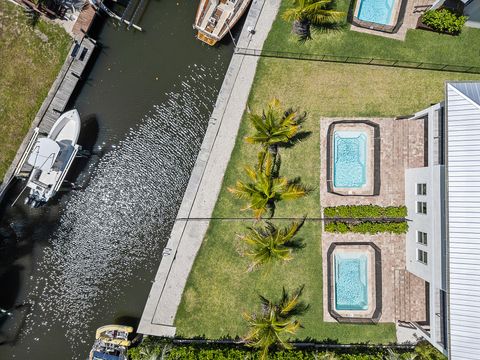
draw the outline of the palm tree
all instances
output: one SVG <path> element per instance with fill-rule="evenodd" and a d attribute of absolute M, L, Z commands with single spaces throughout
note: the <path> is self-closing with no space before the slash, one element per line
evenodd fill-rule
<path fill-rule="evenodd" d="M 270 101 L 266 110 L 259 114 L 248 112 L 248 118 L 255 129 L 255 133 L 251 136 L 244 137 L 246 142 L 256 144 L 261 144 L 264 148 L 269 150 L 274 155 L 277 153 L 278 145 L 281 144 L 289 143 L 299 131 L 301 127 L 300 125 L 304 120 L 306 113 L 300 114 L 292 109 L 282 110 L 280 101 L 275 98 Z"/>
<path fill-rule="evenodd" d="M 301 286 L 290 296 L 284 287 L 280 301 L 275 303 L 260 295 L 261 309 L 259 313 L 243 313 L 244 318 L 248 323 L 250 330 L 243 340 L 251 347 L 261 349 L 261 360 L 267 359 L 269 349 L 274 345 L 279 345 L 286 349 L 290 349 L 291 345 L 286 341 L 285 336 L 294 335 L 301 326 L 300 322 L 293 317 L 307 311 L 308 306 L 299 300 L 305 286 Z"/>
<path fill-rule="evenodd" d="M 345 13 L 333 10 L 329 8 L 333 0 L 293 0 L 293 7 L 286 10 L 282 16 L 285 21 L 293 21 L 292 27 L 292 31 L 303 39 L 307 39 L 311 38 L 310 31 L 310 26 L 313 25 L 332 24 L 338 22 L 344 17 Z"/>
<path fill-rule="evenodd" d="M 278 261 L 289 261 L 293 258 L 292 254 L 293 250 L 302 246 L 302 243 L 294 238 L 304 223 L 305 217 L 300 222 L 292 222 L 289 226 L 282 228 L 277 227 L 273 223 L 266 221 L 264 226 L 248 227 L 249 233 L 240 236 L 241 240 L 248 246 L 248 251 L 245 252 L 245 255 L 251 258 L 252 262 L 249 268 L 249 272 L 262 265 L 266 265 Z"/>
<path fill-rule="evenodd" d="M 276 202 L 282 200 L 289 200 L 301 198 L 306 195 L 309 191 L 306 187 L 296 181 L 290 181 L 283 177 L 274 177 L 273 172 L 275 168 L 275 161 L 273 157 L 270 153 L 259 155 L 259 164 L 256 170 L 249 166 L 245 166 L 245 171 L 251 182 L 237 181 L 235 187 L 229 187 L 228 191 L 232 193 L 236 198 L 247 200 L 249 203 L 243 210 L 251 209 L 258 220 L 268 210 L 273 217 Z"/>

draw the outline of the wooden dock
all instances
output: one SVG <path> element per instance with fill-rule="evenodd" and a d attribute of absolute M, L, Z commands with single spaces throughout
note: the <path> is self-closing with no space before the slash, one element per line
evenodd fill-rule
<path fill-rule="evenodd" d="M 42 104 L 33 121 L 29 131 L 25 137 L 11 165 L 4 178 L 3 182 L 0 186 L 0 200 L 2 199 L 6 189 L 11 182 L 21 159 L 37 127 L 40 129 L 40 133 L 48 133 L 59 116 L 64 112 L 72 94 L 78 83 L 93 53 L 96 46 L 95 41 L 83 35 L 80 41 L 75 40 L 65 61 L 45 100 Z"/>
<path fill-rule="evenodd" d="M 83 7 L 74 25 L 72 30 L 73 36 L 77 39 L 81 40 L 84 36 L 89 31 L 90 27 L 93 22 L 93 18 L 95 17 L 96 11 L 91 4 L 87 2 Z"/>
<path fill-rule="evenodd" d="M 76 87 L 87 64 L 95 48 L 95 43 L 88 38 L 84 37 L 81 41 L 73 44 L 68 57 L 41 108 L 36 118 L 38 118 L 38 126 L 41 132 L 49 132 L 55 122 L 58 118 L 60 114 L 64 112 L 71 95 Z"/>

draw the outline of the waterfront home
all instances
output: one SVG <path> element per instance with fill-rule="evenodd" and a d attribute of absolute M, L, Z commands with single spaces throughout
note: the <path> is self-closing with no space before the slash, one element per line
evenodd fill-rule
<path fill-rule="evenodd" d="M 411 221 L 406 241 L 406 269 L 425 281 L 427 292 L 425 299 L 428 311 L 428 317 L 425 326 L 415 324 L 424 330 L 425 337 L 436 347 L 449 354 L 451 359 L 478 359 L 480 351 L 480 344 L 477 340 L 480 330 L 480 321 L 478 297 L 480 290 L 480 135 L 480 82 L 447 82 L 444 101 L 417 113 L 412 119 L 424 119 L 426 131 L 425 142 L 425 153 L 426 163 L 424 167 L 407 169 L 405 173 L 405 195 L 408 217 Z"/>

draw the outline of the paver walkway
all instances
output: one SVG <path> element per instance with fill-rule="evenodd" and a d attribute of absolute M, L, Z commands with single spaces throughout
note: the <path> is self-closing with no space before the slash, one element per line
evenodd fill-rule
<path fill-rule="evenodd" d="M 207 229 L 220 190 L 224 175 L 234 144 L 256 70 L 258 57 L 234 54 L 221 89 L 204 139 L 176 220 L 166 247 L 140 322 L 138 332 L 151 335 L 173 337 L 175 333 L 174 320 L 188 276 Z M 280 0 L 254 0 L 252 4 L 237 46 L 244 48 L 262 48 L 264 42 L 278 11 Z M 255 34 L 251 34 L 246 30 L 250 27 L 255 28 Z"/>

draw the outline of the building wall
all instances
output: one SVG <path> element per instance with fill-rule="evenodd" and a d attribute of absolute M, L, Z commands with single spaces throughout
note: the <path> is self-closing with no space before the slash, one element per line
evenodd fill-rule
<path fill-rule="evenodd" d="M 428 340 L 441 351 L 445 352 L 445 348 L 442 342 L 443 317 L 439 315 L 441 311 L 440 297 L 441 291 L 445 289 L 446 280 L 445 245 L 446 241 L 444 227 L 445 205 L 444 201 L 445 185 L 444 179 L 443 150 L 443 102 L 416 114 L 414 118 L 427 118 L 427 123 L 425 156 L 427 157 L 427 163 L 425 167 L 407 169 L 405 173 L 405 203 L 407 207 L 407 217 L 409 221 L 409 228 L 406 239 L 406 269 L 415 275 L 428 282 L 429 286 L 428 300 L 429 304 L 429 335 Z M 427 214 L 417 212 L 417 201 L 425 202 L 427 206 Z M 417 250 L 424 250 L 427 254 L 427 264 L 419 262 Z M 427 245 L 418 242 L 418 230 L 427 234 Z M 426 195 L 418 194 L 417 184 L 426 184 Z"/>
<path fill-rule="evenodd" d="M 430 167 L 406 169 L 405 196 L 409 222 L 409 229 L 407 234 L 406 253 L 406 269 L 419 277 L 430 283 L 436 282 L 441 288 L 442 278 L 442 274 L 445 268 L 442 262 L 442 244 L 445 240 L 441 229 L 442 215 L 442 196 L 441 192 L 442 188 L 444 168 L 441 164 Z M 426 251 L 428 257 L 426 265 L 418 261 L 417 256 L 417 248 Z M 422 201 L 427 203 L 427 214 L 417 213 L 417 201 Z M 417 195 L 416 190 L 418 182 L 426 184 L 427 190 L 427 195 Z M 427 245 L 420 244 L 417 240 L 417 234 L 418 230 L 427 234 Z"/>

